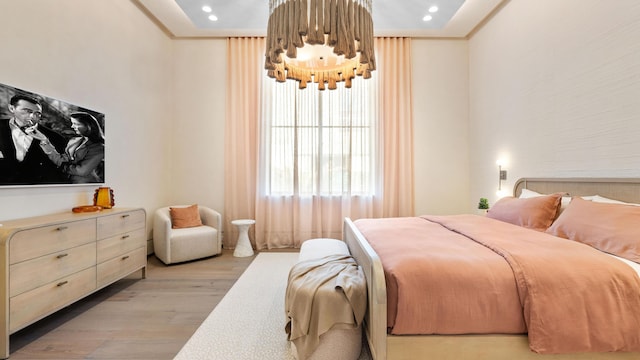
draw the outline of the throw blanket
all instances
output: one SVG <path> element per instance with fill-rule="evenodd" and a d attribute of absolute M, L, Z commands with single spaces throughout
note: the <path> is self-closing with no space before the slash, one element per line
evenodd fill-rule
<path fill-rule="evenodd" d="M 605 352 L 610 351 L 640 351 L 640 280 L 635 272 L 625 264 L 583 244 L 527 229 L 484 217 L 472 215 L 428 216 L 412 218 L 384 219 L 383 225 L 373 225 L 376 220 L 355 222 L 381 257 L 387 280 L 391 306 L 389 311 L 395 316 L 392 332 L 416 331 L 418 324 L 433 324 L 444 327 L 448 332 L 442 332 L 437 328 L 429 328 L 430 333 L 465 333 L 465 329 L 460 320 L 466 318 L 473 328 L 466 327 L 466 333 L 483 333 L 477 331 L 478 320 L 492 314 L 488 321 L 501 323 L 503 318 L 524 318 L 531 350 L 541 353 Z M 505 282 L 504 266 L 498 266 L 500 261 L 506 265 L 511 280 Z M 502 298 L 507 299 L 502 314 L 494 312 L 502 306 Z M 415 275 L 418 268 L 431 270 L 419 276 Z M 482 283 L 481 287 L 470 285 L 471 290 L 461 284 Z M 513 309 L 513 297 L 518 301 L 518 309 Z M 448 328 L 446 323 L 456 323 L 456 329 Z M 496 303 L 490 304 L 490 298 L 495 298 Z M 432 307 L 438 308 L 434 314 Z"/>
<path fill-rule="evenodd" d="M 332 329 L 353 329 L 358 327 L 363 320 L 367 306 L 366 281 L 355 260 L 350 255 L 332 255 L 323 258 L 304 261 L 298 263 L 290 270 L 285 299 L 286 324 L 285 329 L 288 335 L 288 339 L 294 342 L 300 359 L 306 359 L 314 352 L 319 343 L 321 335 Z"/>

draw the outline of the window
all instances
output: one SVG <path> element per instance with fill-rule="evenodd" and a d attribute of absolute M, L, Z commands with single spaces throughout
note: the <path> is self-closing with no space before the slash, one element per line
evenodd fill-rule
<path fill-rule="evenodd" d="M 356 76 L 351 89 L 344 88 L 344 83 L 340 83 L 337 89 L 320 91 L 315 83 L 309 83 L 306 89 L 300 90 L 296 81 L 280 83 L 268 78 L 263 81 L 262 151 L 261 166 L 263 193 L 269 196 L 340 196 L 344 195 L 359 196 L 370 196 L 375 194 L 377 186 L 377 123 L 376 108 L 377 84 L 374 76 L 366 80 Z"/>

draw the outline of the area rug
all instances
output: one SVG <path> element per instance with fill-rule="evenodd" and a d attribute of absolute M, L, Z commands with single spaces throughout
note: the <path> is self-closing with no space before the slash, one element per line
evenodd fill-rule
<path fill-rule="evenodd" d="M 253 261 L 225 296 L 205 320 L 176 356 L 177 360 L 258 360 L 295 360 L 285 333 L 284 297 L 289 269 L 297 261 L 298 253 L 287 252 L 283 253 L 259 253 Z M 372 358 L 364 345 L 359 360 L 367 360 Z"/>

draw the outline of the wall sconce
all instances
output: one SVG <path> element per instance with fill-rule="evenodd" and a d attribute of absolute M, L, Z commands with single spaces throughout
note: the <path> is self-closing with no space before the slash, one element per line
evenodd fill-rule
<path fill-rule="evenodd" d="M 501 191 L 501 184 L 503 180 L 507 180 L 507 172 L 506 170 L 502 170 L 502 165 L 500 164 L 498 164 L 499 170 L 499 180 L 498 191 Z"/>

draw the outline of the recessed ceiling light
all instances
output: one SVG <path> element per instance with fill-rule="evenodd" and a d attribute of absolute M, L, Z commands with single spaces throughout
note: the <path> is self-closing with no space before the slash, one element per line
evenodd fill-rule
<path fill-rule="evenodd" d="M 431 13 L 434 13 L 438 11 L 438 6 L 434 6 L 436 5 L 432 6 L 431 6 L 428 11 Z"/>
<path fill-rule="evenodd" d="M 216 21 L 218 20 L 217 16 L 216 16 L 212 14 L 213 15 L 209 15 L 209 17 L 208 17 L 210 21 Z"/>
<path fill-rule="evenodd" d="M 423 17 L 423 21 L 427 22 L 428 21 L 432 20 L 432 16 L 431 15 L 427 15 Z"/>

